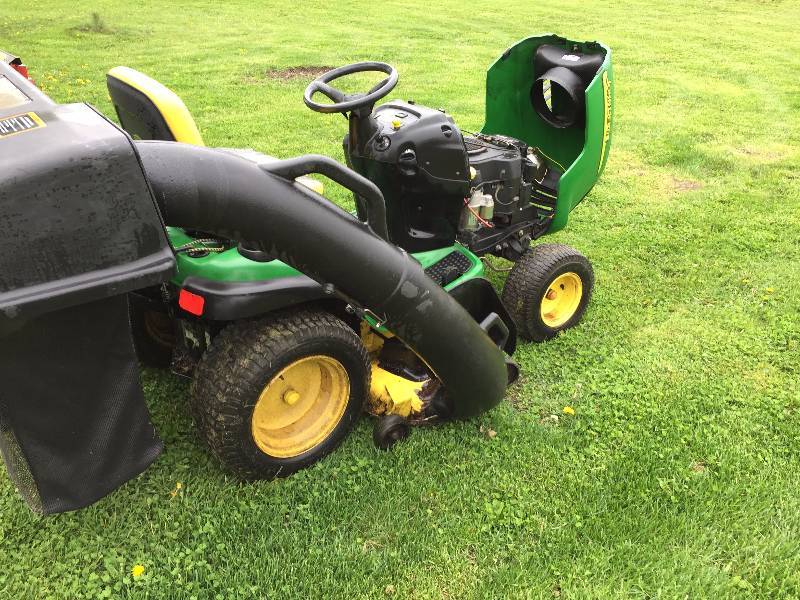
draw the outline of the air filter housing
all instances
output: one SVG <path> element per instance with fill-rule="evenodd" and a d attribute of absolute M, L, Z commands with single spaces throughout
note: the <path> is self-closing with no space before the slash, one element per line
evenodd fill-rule
<path fill-rule="evenodd" d="M 590 53 L 582 52 L 577 49 L 568 50 L 563 47 L 551 44 L 543 44 L 537 49 L 534 59 L 534 82 L 531 92 L 531 100 L 538 115 L 546 122 L 555 128 L 566 128 L 585 123 L 585 90 L 604 61 L 603 53 Z"/>

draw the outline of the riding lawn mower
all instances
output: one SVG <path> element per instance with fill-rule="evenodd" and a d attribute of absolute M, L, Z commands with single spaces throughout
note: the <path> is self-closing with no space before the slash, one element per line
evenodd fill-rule
<path fill-rule="evenodd" d="M 280 160 L 251 150 L 207 148 L 185 104 L 167 87 L 128 67 L 112 68 L 106 79 L 121 128 L 87 104 L 58 105 L 37 88 L 19 58 L 0 52 L 0 218 L 6 233 L 0 243 L 0 447 L 12 478 L 33 509 L 46 514 L 87 506 L 147 468 L 163 447 L 148 415 L 139 381 L 138 362 L 191 377 L 190 408 L 199 431 L 224 466 L 246 480 L 283 477 L 319 460 L 344 440 L 364 410 L 375 416 L 374 442 L 385 450 L 408 435 L 411 426 L 472 417 L 497 405 L 519 372 L 512 358 L 518 339 L 543 342 L 580 322 L 595 282 L 590 261 L 567 245 L 531 243 L 565 227 L 570 211 L 586 196 L 602 172 L 609 153 L 613 96 L 610 49 L 598 42 L 577 42 L 549 34 L 527 38 L 506 50 L 487 72 L 485 126 L 477 133 L 462 131 L 445 111 L 399 100 L 376 104 L 397 86 L 399 75 L 392 66 L 379 62 L 356 63 L 328 71 L 306 87 L 304 103 L 317 113 L 345 115 L 349 127 L 342 143 L 346 165 L 318 154 Z M 310 175 L 322 175 L 351 191 L 356 209 L 351 215 L 325 198 L 323 183 Z M 359 73 L 379 73 L 380 81 L 365 93 L 347 94 L 333 86 L 337 79 Z M 500 296 L 483 276 L 490 255 L 513 262 Z"/>

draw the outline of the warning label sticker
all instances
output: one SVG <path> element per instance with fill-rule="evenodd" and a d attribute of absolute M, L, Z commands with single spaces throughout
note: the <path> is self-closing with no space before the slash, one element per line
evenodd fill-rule
<path fill-rule="evenodd" d="M 29 112 L 13 116 L 0 118 L 0 139 L 46 126 L 39 116 L 33 112 Z"/>

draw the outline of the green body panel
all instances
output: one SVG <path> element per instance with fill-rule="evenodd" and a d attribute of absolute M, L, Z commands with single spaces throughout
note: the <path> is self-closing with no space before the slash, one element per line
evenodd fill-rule
<path fill-rule="evenodd" d="M 482 132 L 489 134 L 501 134 L 523 140 L 531 146 L 537 147 L 564 172 L 560 179 L 555 211 L 548 233 L 563 229 L 567 222 L 569 212 L 585 197 L 600 176 L 608 158 L 613 114 L 613 79 L 610 48 L 598 42 L 574 42 L 552 34 L 544 34 L 523 39 L 508 50 L 488 69 L 486 89 L 486 120 Z M 585 92 L 586 118 L 585 127 L 578 126 L 562 129 L 552 127 L 537 115 L 530 100 L 530 92 L 534 83 L 533 60 L 537 48 L 543 44 L 561 45 L 567 50 L 577 45 L 582 52 L 604 52 L 605 60 Z"/>
<path fill-rule="evenodd" d="M 235 247 L 222 252 L 211 252 L 206 256 L 194 258 L 189 256 L 186 252 L 177 252 L 177 270 L 172 282 L 180 286 L 187 277 L 194 276 L 212 280 L 235 283 L 240 282 L 258 281 L 295 276 L 300 272 L 280 261 L 262 262 L 252 261 L 240 255 Z M 181 229 L 172 227 L 167 228 L 171 245 L 177 249 L 194 240 Z M 193 244 L 192 248 L 203 248 L 203 244 Z"/>
<path fill-rule="evenodd" d="M 254 262 L 240 255 L 236 248 L 219 252 L 212 252 L 202 257 L 192 258 L 185 252 L 177 252 L 177 272 L 172 282 L 180 287 L 188 276 L 195 276 L 218 281 L 231 282 L 261 281 L 300 275 L 299 271 L 278 260 L 267 262 Z M 483 276 L 484 270 L 483 264 L 479 258 L 460 244 L 452 246 L 414 254 L 414 257 L 424 269 L 439 261 L 454 250 L 458 251 L 468 257 L 472 265 L 462 276 L 444 288 L 449 289 L 467 279 Z M 194 241 L 182 229 L 171 227 L 167 228 L 171 246 L 178 249 Z M 193 244 L 192 248 L 202 248 L 203 244 Z"/>

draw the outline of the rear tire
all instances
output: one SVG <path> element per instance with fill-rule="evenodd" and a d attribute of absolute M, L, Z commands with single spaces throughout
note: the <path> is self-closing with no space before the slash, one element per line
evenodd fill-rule
<path fill-rule="evenodd" d="M 164 306 L 155 300 L 133 293 L 128 295 L 130 324 L 137 358 L 145 366 L 165 369 L 171 366 L 176 335 L 174 322 Z"/>
<path fill-rule="evenodd" d="M 358 335 L 341 320 L 326 312 L 311 310 L 299 310 L 270 316 L 257 320 L 231 323 L 217 336 L 198 366 L 191 390 L 190 404 L 195 423 L 215 456 L 230 470 L 245 479 L 268 479 L 287 476 L 318 461 L 336 448 L 352 430 L 362 412 L 370 383 L 370 365 L 367 353 Z"/>
<path fill-rule="evenodd" d="M 590 262 L 577 250 L 563 244 L 542 244 L 526 251 L 516 263 L 509 274 L 503 289 L 502 298 L 504 304 L 514 319 L 520 336 L 527 340 L 540 342 L 553 338 L 560 332 L 578 324 L 583 316 L 591 297 L 594 284 L 594 273 Z"/>

